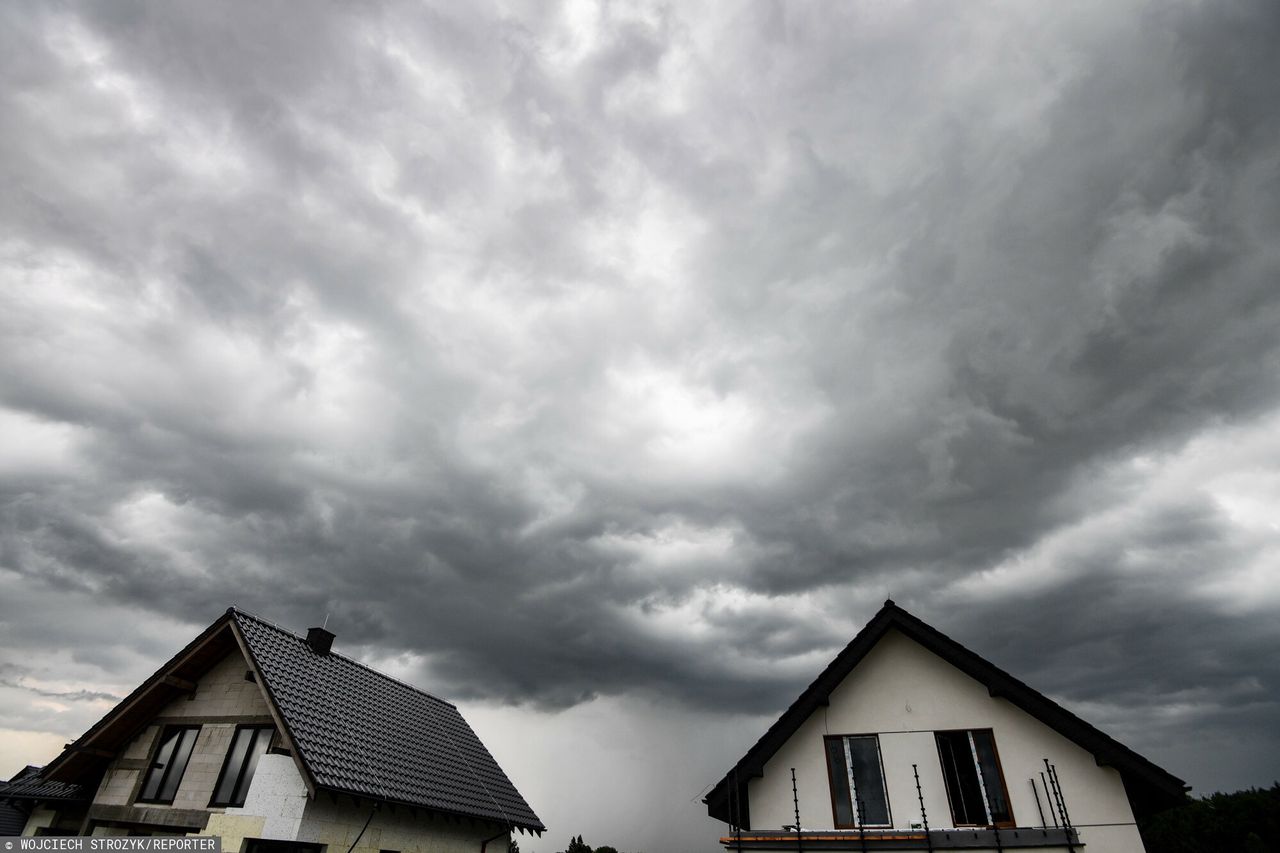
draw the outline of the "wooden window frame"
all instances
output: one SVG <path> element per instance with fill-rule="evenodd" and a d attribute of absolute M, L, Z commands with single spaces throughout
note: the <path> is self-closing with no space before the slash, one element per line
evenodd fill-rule
<path fill-rule="evenodd" d="M 948 800 L 948 806 L 951 818 L 957 827 L 1006 828 L 1016 827 L 1012 804 L 993 729 L 989 728 L 962 728 L 934 730 L 935 746 L 938 752 L 940 770 L 943 775 L 943 788 Z M 977 732 L 984 732 L 990 735 L 990 741 L 997 772 L 1002 789 L 1002 794 L 1008 810 L 1008 820 L 991 822 L 989 798 L 985 795 L 985 784 L 983 780 L 981 767 L 975 763 L 974 770 L 984 793 L 983 807 L 989 822 L 983 823 L 971 823 L 961 824 L 955 821 L 955 809 L 951 797 L 950 786 L 946 784 L 946 766 L 942 753 L 941 743 L 938 739 L 937 735 L 962 733 L 969 736 Z"/>
<path fill-rule="evenodd" d="M 885 774 L 884 763 L 878 733 L 852 733 L 848 734 L 823 735 L 823 754 L 828 773 L 828 786 L 832 810 L 833 827 L 837 829 L 856 829 L 860 827 L 880 829 L 893 828 L 892 808 L 888 793 L 887 780 Z M 858 823 L 858 808 L 851 790 L 850 813 L 854 820 L 849 825 L 839 822 L 834 773 L 827 744 L 832 741 L 840 742 L 843 750 L 843 743 L 846 738 L 871 738 L 875 742 L 877 759 L 880 771 L 880 781 L 885 803 L 887 823 Z"/>

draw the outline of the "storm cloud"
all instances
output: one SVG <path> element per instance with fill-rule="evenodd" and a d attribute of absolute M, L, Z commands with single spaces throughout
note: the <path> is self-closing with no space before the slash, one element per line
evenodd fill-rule
<path fill-rule="evenodd" d="M 1280 13 L 1268 2 L 869 4 L 458 6 L 182 2 L 13 5 L 0 10 L 0 662 L 0 729 L 75 737 L 103 711 L 63 702 L 52 720 L 27 700 L 122 695 L 230 603 L 299 630 L 328 616 L 342 649 L 511 724 L 619 704 L 687 722 L 673 743 L 720 718 L 740 720 L 744 748 L 888 596 L 1205 790 L 1269 783 L 1280 760 L 1280 243 Z M 691 795 L 741 754 L 731 744 L 688 780 Z M 618 846 L 676 844 L 640 826 Z"/>

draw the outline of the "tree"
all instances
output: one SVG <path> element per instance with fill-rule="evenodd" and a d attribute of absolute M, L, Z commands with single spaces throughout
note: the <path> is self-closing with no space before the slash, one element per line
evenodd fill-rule
<path fill-rule="evenodd" d="M 594 848 L 584 842 L 583 837 L 580 833 L 577 837 L 571 836 L 567 848 L 559 853 L 620 853 L 617 849 L 610 845 L 604 845 Z"/>
<path fill-rule="evenodd" d="M 565 851 L 561 851 L 561 853 L 594 853 L 593 848 L 585 843 L 580 833 L 576 838 L 571 836 L 567 847 Z"/>
<path fill-rule="evenodd" d="M 1280 849 L 1280 782 L 1267 789 L 1250 789 L 1230 794 L 1216 793 L 1144 819 L 1139 826 L 1144 843 L 1148 850 L 1164 853 L 1216 853 L 1220 851 L 1240 851 L 1250 853 Z"/>

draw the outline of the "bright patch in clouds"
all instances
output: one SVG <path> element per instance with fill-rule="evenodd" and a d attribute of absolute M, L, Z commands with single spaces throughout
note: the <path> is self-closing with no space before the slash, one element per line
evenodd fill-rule
<path fill-rule="evenodd" d="M 9 4 L 0 15 L 0 489 L 0 669 L 16 686 L 0 687 L 0 755 L 27 757 L 55 723 L 63 743 L 97 720 L 96 693 L 124 695 L 231 603 L 300 630 L 329 614 L 340 646 L 495 719 L 495 752 L 556 829 L 624 849 L 705 849 L 718 831 L 700 816 L 695 794 L 745 748 L 889 595 L 1015 674 L 1093 715 L 1200 790 L 1269 784 L 1280 757 L 1280 579 L 1280 254 L 1275 247 L 1280 15 L 1265 1 L 931 6 L 918 4 L 666 6 L 575 1 L 551 6 L 341 4 L 301 16 L 271 4 Z M 620 765 L 635 783 L 629 811 L 611 798 Z M 565 771 L 562 755 L 599 756 L 582 776 Z M 601 833 L 569 821 L 599 814 Z"/>

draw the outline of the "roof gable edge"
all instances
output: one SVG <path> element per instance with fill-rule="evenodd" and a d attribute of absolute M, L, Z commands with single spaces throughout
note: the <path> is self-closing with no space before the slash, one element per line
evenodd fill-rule
<path fill-rule="evenodd" d="M 896 630 L 988 688 L 989 694 L 1006 700 L 1092 754 L 1099 765 L 1109 764 L 1120 772 L 1128 790 L 1131 782 L 1144 783 L 1170 799 L 1183 796 L 1188 787 L 1185 782 L 1169 773 L 990 662 L 903 609 L 890 599 L 868 622 L 703 799 L 711 816 L 729 822 L 728 809 L 731 781 L 761 775 L 765 764 L 847 677 L 891 628 Z"/>
<path fill-rule="evenodd" d="M 214 640 L 220 631 L 226 629 L 233 612 L 230 608 L 164 663 L 150 676 L 120 701 L 79 737 L 65 746 L 63 751 L 41 770 L 41 777 L 48 780 L 71 781 L 60 777 L 73 774 L 78 755 L 90 754 L 94 741 L 113 726 L 134 713 L 141 714 L 140 706 L 158 688 L 166 685 L 166 678 Z"/>
<path fill-rule="evenodd" d="M 232 616 L 230 623 L 233 636 L 255 676 L 255 680 L 279 731 L 284 735 L 288 742 L 290 753 L 308 792 L 309 797 L 314 798 L 317 788 L 314 775 L 298 742 L 292 732 L 287 719 L 272 690 L 269 682 L 253 651 L 252 645 L 239 624 L 240 612 L 232 608 L 228 611 Z"/>

